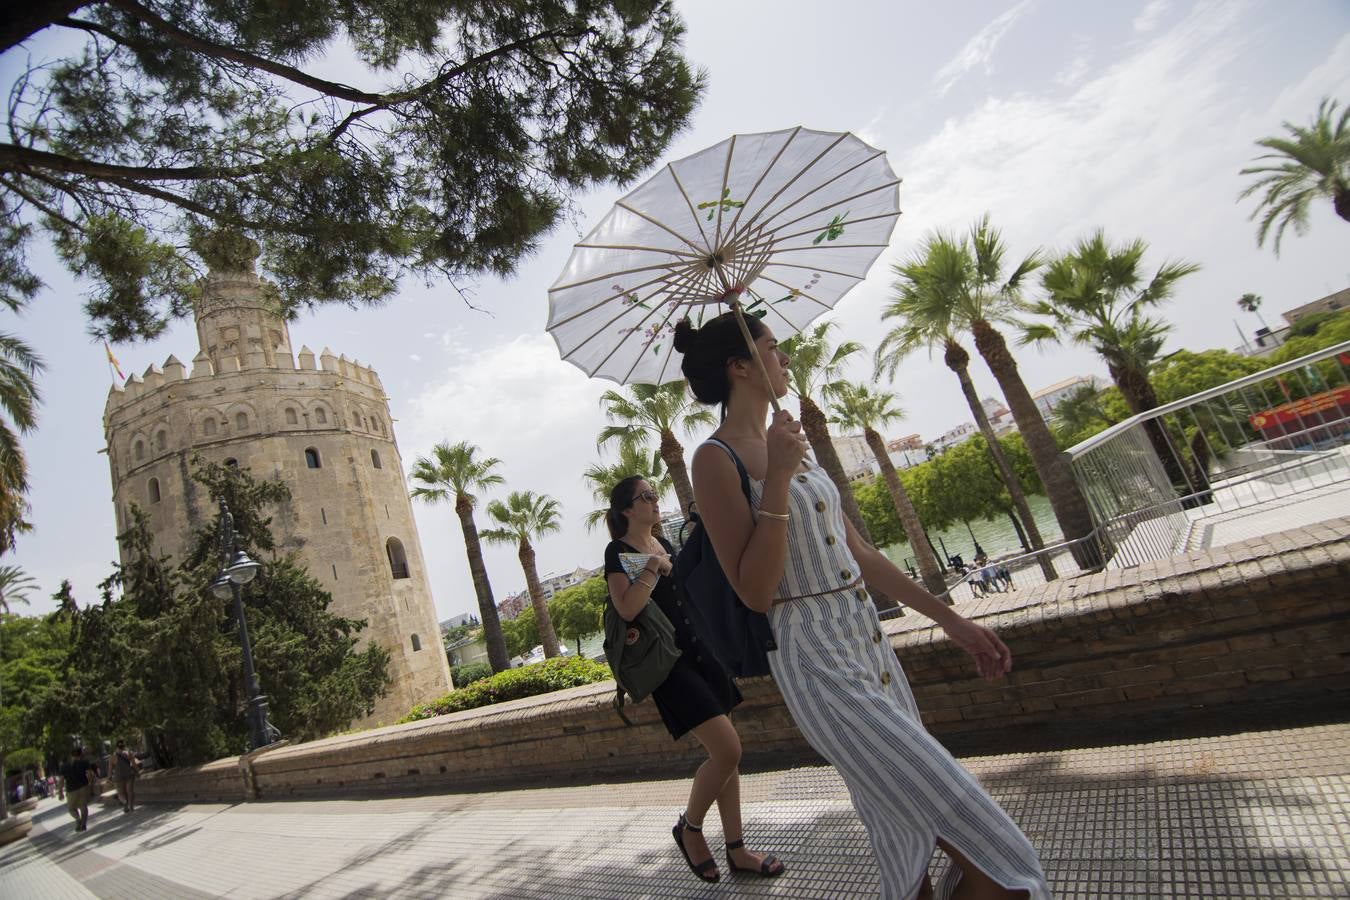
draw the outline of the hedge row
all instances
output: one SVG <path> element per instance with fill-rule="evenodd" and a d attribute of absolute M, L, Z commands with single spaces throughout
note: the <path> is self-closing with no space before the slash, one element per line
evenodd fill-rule
<path fill-rule="evenodd" d="M 416 707 L 400 722 L 408 722 L 513 700 L 606 680 L 612 677 L 607 665 L 583 658 L 569 657 L 551 659 L 538 663 L 501 672 L 454 691 L 434 701 Z"/>

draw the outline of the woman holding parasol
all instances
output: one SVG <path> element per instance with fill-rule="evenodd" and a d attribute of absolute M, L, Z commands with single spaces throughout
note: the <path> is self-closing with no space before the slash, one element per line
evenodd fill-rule
<path fill-rule="evenodd" d="M 1012 655 L 993 632 L 954 613 L 862 540 L 842 515 L 837 489 L 821 469 L 808 460 L 801 428 L 776 403 L 787 392 L 786 358 L 777 348 L 776 334 L 799 331 L 859 282 L 887 244 L 898 217 L 898 183 L 884 155 L 854 136 L 796 129 L 736 137 L 668 166 L 622 199 L 576 249 L 550 295 L 550 326 L 563 357 L 589 373 L 623 383 L 668 381 L 681 370 L 699 401 L 722 405 L 723 424 L 693 455 L 693 492 L 720 565 L 744 604 L 768 615 L 776 647 L 769 665 L 794 720 L 813 747 L 841 772 L 872 842 L 885 898 L 933 897 L 926 867 L 936 845 L 955 861 L 937 895 L 961 898 L 1050 897 L 1035 851 L 1006 813 L 923 727 L 902 669 L 883 633 L 862 579 L 937 622 L 991 680 L 1009 672 Z M 737 457 L 751 476 L 751 503 L 740 492 Z"/>

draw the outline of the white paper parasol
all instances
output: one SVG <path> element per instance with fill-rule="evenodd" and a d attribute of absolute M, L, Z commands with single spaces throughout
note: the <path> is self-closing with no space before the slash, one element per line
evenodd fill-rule
<path fill-rule="evenodd" d="M 549 330 L 563 358 L 592 376 L 622 384 L 666 382 L 680 378 L 680 360 L 670 341 L 676 323 L 687 315 L 697 324 L 722 312 L 719 303 L 762 318 L 780 338 L 797 332 L 832 307 L 861 280 L 887 245 L 899 216 L 898 179 L 883 153 L 850 133 L 829 133 L 800 128 L 738 136 L 668 165 L 620 200 L 575 249 L 550 291 Z"/>

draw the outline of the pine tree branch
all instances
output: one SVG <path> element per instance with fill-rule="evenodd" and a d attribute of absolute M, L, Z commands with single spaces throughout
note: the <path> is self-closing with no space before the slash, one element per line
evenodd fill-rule
<path fill-rule="evenodd" d="M 63 215 L 36 197 L 27 192 L 17 183 L 7 178 L 0 177 L 0 184 L 6 187 L 51 218 L 74 230 L 82 231 L 78 224 Z"/>
<path fill-rule="evenodd" d="M 5 52 L 40 31 L 88 4 L 88 0 L 29 0 L 23 3 L 8 4 L 4 16 L 0 16 L 0 54 Z"/>
<path fill-rule="evenodd" d="M 351 86 L 318 78 L 300 70 L 249 52 L 203 39 L 164 19 L 151 10 L 132 0 L 108 0 L 108 5 L 117 8 L 151 27 L 167 40 L 185 49 L 213 58 L 236 63 L 266 72 L 326 95 L 359 103 L 380 103 L 385 95 L 370 93 Z M 99 24 L 84 20 L 67 18 L 56 22 L 61 25 L 97 33 L 126 46 L 138 49 L 149 49 L 147 44 L 117 33 Z"/>
<path fill-rule="evenodd" d="M 243 178 L 262 173 L 265 168 L 262 164 L 242 167 L 214 167 L 200 166 L 178 167 L 142 167 L 107 164 L 8 143 L 0 143 L 0 172 L 16 172 L 26 173 L 33 169 L 55 171 L 98 178 L 144 181 L 187 181 Z"/>

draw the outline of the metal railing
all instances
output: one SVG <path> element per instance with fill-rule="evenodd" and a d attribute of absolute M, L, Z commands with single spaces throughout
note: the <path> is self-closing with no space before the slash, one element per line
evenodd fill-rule
<path fill-rule="evenodd" d="M 1106 535 L 1112 566 L 1129 565 L 1183 551 L 1197 521 L 1286 500 L 1295 495 L 1347 483 L 1350 470 L 1350 340 L 1134 416 L 1067 450 L 1077 483 L 1086 498 L 1096 522 L 1109 524 Z"/>
<path fill-rule="evenodd" d="M 1350 342 L 1345 342 L 1134 416 L 1068 450 L 1074 473 L 1098 523 L 1087 536 L 971 568 L 938 597 L 958 602 L 1046 584 L 1041 559 L 1051 559 L 1062 575 L 1075 572 L 1074 551 L 1078 545 L 1090 545 L 1096 558 L 1107 559 L 1106 568 L 1125 568 L 1193 549 L 1190 539 L 1206 523 L 1257 514 L 1326 494 L 1334 506 L 1343 490 L 1350 509 Z M 900 609 L 881 612 L 882 619 L 901 615 Z M 1165 465 L 1160 448 L 1172 455 Z"/>

